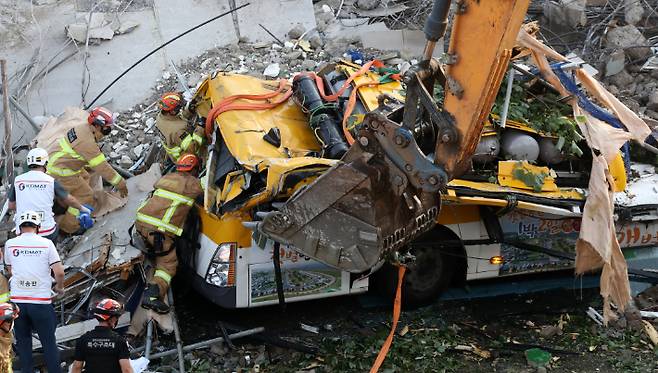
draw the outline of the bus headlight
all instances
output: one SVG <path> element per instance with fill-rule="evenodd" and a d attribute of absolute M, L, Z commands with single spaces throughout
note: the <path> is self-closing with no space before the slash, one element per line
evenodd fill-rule
<path fill-rule="evenodd" d="M 210 284 L 216 286 L 233 286 L 235 281 L 234 266 L 235 251 L 237 248 L 237 243 L 223 243 L 218 246 L 206 272 L 205 281 Z"/>

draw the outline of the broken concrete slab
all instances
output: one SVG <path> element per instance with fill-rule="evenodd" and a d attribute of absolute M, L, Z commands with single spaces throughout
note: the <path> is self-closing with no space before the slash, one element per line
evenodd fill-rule
<path fill-rule="evenodd" d="M 87 24 L 82 24 L 78 23 L 76 24 L 71 24 L 66 27 L 67 35 L 70 38 L 80 43 L 85 43 L 87 39 L 87 33 L 90 40 L 95 39 L 106 40 L 110 40 L 114 37 L 114 32 L 110 26 L 99 27 L 95 28 L 88 28 Z"/>
<path fill-rule="evenodd" d="M 402 58 L 410 58 L 421 54 L 426 42 L 425 36 L 423 32 L 419 30 L 390 30 L 386 29 L 385 31 L 371 31 L 361 33 L 361 40 L 364 47 L 369 48 L 373 48 L 383 50 L 392 50 L 399 51 Z M 443 52 L 442 41 L 439 41 L 433 55 L 438 58 Z"/>
<path fill-rule="evenodd" d="M 261 0 L 236 0 L 236 6 L 249 2 L 251 5 L 245 9 L 246 12 L 240 13 L 238 17 L 238 24 L 241 36 L 251 42 L 258 41 L 272 41 L 272 37 L 258 25 L 261 24 L 276 36 L 281 39 L 285 39 L 286 34 L 295 26 L 299 23 L 306 30 L 310 30 L 317 27 L 312 0 L 283 1 Z"/>
<path fill-rule="evenodd" d="M 587 0 L 560 0 L 556 1 L 545 1 L 543 4 L 544 15 L 548 18 L 550 24 L 563 27 L 570 29 L 586 25 L 587 19 L 585 11 Z"/>
<path fill-rule="evenodd" d="M 367 17 L 371 18 L 376 17 L 386 17 L 406 10 L 410 7 L 402 4 L 395 4 L 391 6 L 380 7 L 367 10 L 359 8 L 355 9 L 356 14 L 361 17 Z"/>
<path fill-rule="evenodd" d="M 624 13 L 625 11 L 624 18 L 625 22 L 630 25 L 637 25 L 643 19 L 645 11 L 641 1 L 634 0 L 624 0 Z"/>
<path fill-rule="evenodd" d="M 651 55 L 651 50 L 648 46 L 648 41 L 636 27 L 632 25 L 625 25 L 627 26 L 616 27 L 609 30 L 606 37 L 606 45 L 608 48 L 623 49 L 626 54 L 633 60 L 640 60 Z"/>
<path fill-rule="evenodd" d="M 625 65 L 625 53 L 621 50 L 617 50 L 608 55 L 606 62 L 605 69 L 605 75 L 606 77 L 614 75 L 620 72 L 624 69 Z"/>

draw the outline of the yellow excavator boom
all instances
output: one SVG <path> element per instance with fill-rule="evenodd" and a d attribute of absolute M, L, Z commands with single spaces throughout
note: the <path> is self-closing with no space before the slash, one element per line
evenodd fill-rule
<path fill-rule="evenodd" d="M 443 64 L 431 58 L 435 45 L 445 34 L 451 0 L 436 0 L 424 30 L 428 41 L 424 52 L 425 60 L 405 74 L 406 93 L 401 124 L 390 119 L 401 117 L 380 108 L 366 114 L 353 143 L 338 163 L 309 185 L 299 190 L 278 210 L 262 215 L 264 219 L 254 228 L 279 243 L 291 245 L 305 254 L 336 268 L 352 272 L 365 272 L 404 249 L 410 241 L 434 227 L 441 204 L 440 194 L 449 181 L 464 170 L 475 150 L 486 117 L 490 110 L 511 56 L 511 52 L 530 0 L 461 0 L 457 3 L 448 53 L 442 60 Z M 415 138 L 418 126 L 431 129 L 429 138 L 436 139 L 434 163 L 422 152 Z M 445 84 L 445 107 L 439 108 L 433 98 L 434 83 L 437 79 Z M 322 111 L 318 94 L 301 100 L 308 106 L 315 105 Z M 335 132 L 324 134 L 328 145 L 332 145 L 339 135 Z M 331 117 L 317 115 L 316 124 L 330 122 Z M 301 78 L 300 82 L 311 83 L 309 78 Z M 386 107 L 383 98 L 380 107 Z"/>

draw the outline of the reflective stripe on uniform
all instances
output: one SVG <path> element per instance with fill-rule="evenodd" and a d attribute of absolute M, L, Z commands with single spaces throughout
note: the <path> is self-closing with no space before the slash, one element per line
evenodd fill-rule
<path fill-rule="evenodd" d="M 182 229 L 158 219 L 141 213 L 137 213 L 137 219 L 135 220 L 155 226 L 159 230 L 172 233 L 178 236 L 182 235 Z"/>
<path fill-rule="evenodd" d="M 171 282 L 172 277 L 166 272 L 162 270 L 158 269 L 157 269 L 154 274 L 154 277 L 158 277 L 162 279 L 168 284 Z"/>
<path fill-rule="evenodd" d="M 203 138 L 195 133 L 193 134 L 188 134 L 182 141 L 180 147 L 181 147 L 183 151 L 185 151 L 189 148 L 193 141 L 199 144 L 201 146 L 203 142 Z"/>
<path fill-rule="evenodd" d="M 156 189 L 153 195 L 156 196 L 172 200 L 178 202 L 179 204 L 182 203 L 190 206 L 194 204 L 194 199 L 191 198 L 186 196 L 171 192 L 161 189 Z"/>
<path fill-rule="evenodd" d="M 5 303 L 9 301 L 10 299 L 10 293 L 8 292 L 6 293 L 0 294 L 0 303 Z"/>
<path fill-rule="evenodd" d="M 115 173 L 115 176 L 108 182 L 114 186 L 115 186 L 120 183 L 123 179 L 121 175 L 117 173 Z"/>
<path fill-rule="evenodd" d="M 161 189 L 156 189 L 152 195 L 167 199 L 172 201 L 161 219 L 149 216 L 138 212 L 137 216 L 137 220 L 154 226 L 159 230 L 165 232 L 169 232 L 179 236 L 182 234 L 183 229 L 170 223 L 172 218 L 180 204 L 184 204 L 190 206 L 194 205 L 194 199 L 186 196 Z"/>
<path fill-rule="evenodd" d="M 76 208 L 69 206 L 66 211 L 68 213 L 76 217 L 78 217 L 80 215 L 80 211 Z"/>
<path fill-rule="evenodd" d="M 59 141 L 60 150 L 52 154 L 50 158 L 49 162 L 47 166 L 47 172 L 52 175 L 55 175 L 63 177 L 71 176 L 79 174 L 82 170 L 74 170 L 66 168 L 56 167 L 55 165 L 58 159 L 66 155 L 68 155 L 75 159 L 84 160 L 69 144 L 66 139 L 62 138 Z"/>
<path fill-rule="evenodd" d="M 99 165 L 105 161 L 106 159 L 103 153 L 102 153 L 89 160 L 88 163 L 90 167 L 95 167 Z"/>
<path fill-rule="evenodd" d="M 180 156 L 181 152 L 181 148 L 178 146 L 172 147 L 170 148 L 168 147 L 163 144 L 163 146 L 166 152 L 173 160 L 177 160 Z"/>

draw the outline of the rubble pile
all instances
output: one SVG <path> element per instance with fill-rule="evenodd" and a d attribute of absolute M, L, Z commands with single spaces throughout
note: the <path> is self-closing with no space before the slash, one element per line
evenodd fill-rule
<path fill-rule="evenodd" d="M 237 43 L 223 47 L 217 47 L 191 58 L 179 66 L 163 72 L 162 76 L 158 79 L 150 97 L 132 108 L 119 114 L 116 128 L 102 140 L 104 152 L 114 165 L 132 171 L 141 167 L 156 139 L 155 120 L 158 110 L 156 103 L 161 94 L 170 91 L 189 90 L 190 94 L 208 75 L 219 72 L 243 74 L 272 79 L 290 78 L 296 73 L 303 71 L 314 71 L 327 62 L 342 58 L 358 62 L 362 59 L 377 58 L 394 67 L 403 70 L 416 63 L 422 49 L 417 47 L 414 55 L 380 51 L 374 48 L 364 48 L 359 33 L 337 33 L 327 29 L 325 25 L 340 23 L 341 18 L 336 19 L 335 14 L 339 9 L 356 9 L 356 4 L 343 4 L 343 8 L 339 7 L 340 1 L 322 1 L 315 4 L 317 28 L 308 30 L 299 24 L 292 27 L 283 39 L 260 42 L 250 42 L 244 39 Z M 342 10 L 343 15 L 354 15 Z"/>
<path fill-rule="evenodd" d="M 621 101 L 639 115 L 652 127 L 658 126 L 658 95 L 656 91 L 658 84 L 658 16 L 654 2 L 646 2 L 630 0 L 615 0 L 609 1 L 584 0 L 580 1 L 535 1 L 529 12 L 541 20 L 542 34 L 547 44 L 564 53 L 574 52 L 599 70 L 597 78 L 603 81 L 612 94 L 616 95 Z"/>

